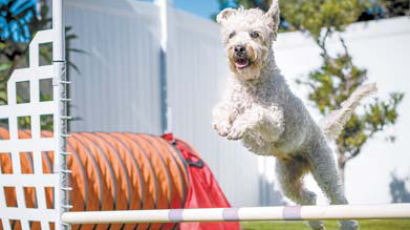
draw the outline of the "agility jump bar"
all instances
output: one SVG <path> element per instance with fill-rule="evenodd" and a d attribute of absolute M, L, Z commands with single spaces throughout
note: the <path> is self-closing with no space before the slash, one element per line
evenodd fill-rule
<path fill-rule="evenodd" d="M 410 218 L 410 203 L 406 204 L 368 205 L 342 205 L 320 206 L 300 206 L 268 207 L 230 208 L 187 209 L 140 210 L 120 211 L 99 211 L 77 212 L 65 212 L 62 216 L 62 221 L 68 224 L 88 224 L 111 223 L 149 223 L 204 222 L 246 221 L 276 221 L 283 220 L 287 221 L 310 220 L 331 220 L 366 219 L 403 219 Z"/>

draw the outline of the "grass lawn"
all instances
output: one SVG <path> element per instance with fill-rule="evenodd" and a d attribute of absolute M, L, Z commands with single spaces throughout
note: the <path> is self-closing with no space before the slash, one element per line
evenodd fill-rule
<path fill-rule="evenodd" d="M 243 230 L 312 230 L 303 222 L 242 222 L 241 225 Z M 360 230 L 410 230 L 410 219 L 406 219 L 404 220 L 367 220 L 359 221 L 360 225 Z M 326 221 L 325 224 L 327 230 L 338 230 L 338 223 L 335 221 Z"/>

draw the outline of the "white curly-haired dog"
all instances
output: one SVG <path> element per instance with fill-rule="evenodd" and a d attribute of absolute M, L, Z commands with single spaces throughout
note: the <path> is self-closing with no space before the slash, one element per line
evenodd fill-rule
<path fill-rule="evenodd" d="M 357 89 L 347 101 L 343 103 L 342 108 L 330 114 L 320 127 L 314 122 L 301 100 L 292 93 L 276 65 L 271 43 L 276 39 L 279 22 L 279 8 L 277 0 L 273 0 L 272 5 L 267 13 L 259 9 L 225 9 L 217 17 L 218 23 L 222 25 L 222 35 L 228 58 L 231 74 L 225 96 L 221 102 L 217 104 L 213 111 L 213 126 L 220 136 L 226 137 L 231 140 L 242 140 L 243 144 L 252 152 L 259 155 L 274 155 L 277 159 L 276 171 L 282 189 L 287 197 L 302 205 L 316 205 L 316 195 L 304 187 L 303 180 L 303 175 L 310 172 L 329 199 L 332 204 L 347 204 L 334 159 L 326 137 L 334 138 L 338 135 L 354 109 L 362 98 L 376 90 L 375 84 L 365 85 Z M 345 230 L 358 229 L 357 221 L 340 221 L 340 229 Z M 313 229 L 320 230 L 326 229 L 321 221 L 310 221 L 309 224 Z"/>

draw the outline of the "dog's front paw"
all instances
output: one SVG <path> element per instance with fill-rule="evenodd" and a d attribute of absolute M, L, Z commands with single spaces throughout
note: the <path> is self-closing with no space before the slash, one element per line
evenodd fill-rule
<path fill-rule="evenodd" d="M 220 136 L 225 137 L 228 135 L 231 129 L 231 125 L 229 123 L 221 122 L 219 123 L 215 122 L 214 124 L 213 122 L 213 127 L 217 132 Z"/>
<path fill-rule="evenodd" d="M 237 140 L 241 139 L 246 131 L 246 128 L 241 126 L 236 126 L 232 127 L 232 128 L 227 136 L 228 140 Z"/>

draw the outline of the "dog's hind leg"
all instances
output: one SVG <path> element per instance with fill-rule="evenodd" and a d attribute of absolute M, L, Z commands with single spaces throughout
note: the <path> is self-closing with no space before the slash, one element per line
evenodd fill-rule
<path fill-rule="evenodd" d="M 311 172 L 319 186 L 326 195 L 332 204 L 336 205 L 347 204 L 347 199 L 345 198 L 344 191 L 335 162 L 332 156 L 333 154 L 327 143 L 323 140 L 317 148 L 314 152 L 309 153 L 309 162 L 311 165 Z M 356 221 L 346 220 L 348 221 L 340 221 L 340 230 L 354 230 L 358 229 L 358 225 Z"/>
<path fill-rule="evenodd" d="M 286 196 L 295 202 L 301 205 L 316 205 L 316 195 L 312 192 L 308 190 L 304 187 L 303 180 L 303 175 L 309 170 L 309 166 L 307 162 L 303 159 L 281 160 L 277 158 L 276 165 L 276 170 L 277 176 L 283 192 Z M 325 230 L 324 224 L 320 221 L 310 221 L 308 223 L 311 228 L 315 230 Z"/>

